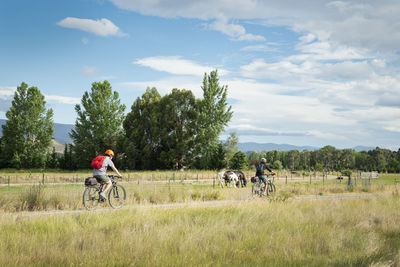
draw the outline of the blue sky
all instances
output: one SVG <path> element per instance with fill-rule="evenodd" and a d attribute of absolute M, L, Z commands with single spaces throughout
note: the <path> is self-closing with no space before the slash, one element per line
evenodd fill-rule
<path fill-rule="evenodd" d="M 142 95 L 147 87 L 155 86 L 161 94 L 167 94 L 172 88 L 189 89 L 201 98 L 201 85 L 203 74 L 218 67 L 221 84 L 228 85 L 228 97 L 235 113 L 226 132 L 236 131 L 241 142 L 267 142 L 319 146 L 332 145 L 340 149 L 358 145 L 383 147 L 397 150 L 400 146 L 400 50 L 400 2 L 395 0 L 333 1 L 318 0 L 302 1 L 206 0 L 202 1 L 180 0 L 125 0 L 21 1 L 2 0 L 0 6 L 0 118 L 5 118 L 5 112 L 10 106 L 16 87 L 24 81 L 31 86 L 37 86 L 45 96 L 48 106 L 54 109 L 54 122 L 73 124 L 76 118 L 74 105 L 79 103 L 84 92 L 90 90 L 92 82 L 107 80 L 119 94 L 128 111 L 136 98 Z"/>

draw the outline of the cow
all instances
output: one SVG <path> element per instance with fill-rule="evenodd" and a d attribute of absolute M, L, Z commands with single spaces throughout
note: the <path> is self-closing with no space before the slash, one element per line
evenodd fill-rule
<path fill-rule="evenodd" d="M 226 187 L 230 187 L 234 186 L 235 187 L 246 186 L 246 182 L 245 175 L 240 171 L 221 171 L 223 172 L 219 172 L 217 176 L 218 178 L 218 182 L 221 187 L 228 186 Z"/>
<path fill-rule="evenodd" d="M 242 171 L 234 171 L 238 177 L 239 182 L 237 186 L 238 187 L 246 187 L 247 185 L 247 181 L 245 175 Z"/>

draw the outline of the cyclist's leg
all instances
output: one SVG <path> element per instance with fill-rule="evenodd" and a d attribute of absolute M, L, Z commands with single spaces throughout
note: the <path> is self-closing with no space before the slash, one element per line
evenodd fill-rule
<path fill-rule="evenodd" d="M 260 175 L 259 178 L 261 179 L 265 186 L 264 187 L 264 194 L 266 194 L 267 184 L 267 179 L 264 175 Z"/>
<path fill-rule="evenodd" d="M 111 187 L 112 183 L 108 176 L 106 175 L 97 175 L 95 176 L 94 176 L 97 180 L 99 183 L 103 184 L 102 187 L 102 192 L 105 192 L 106 191 Z"/>

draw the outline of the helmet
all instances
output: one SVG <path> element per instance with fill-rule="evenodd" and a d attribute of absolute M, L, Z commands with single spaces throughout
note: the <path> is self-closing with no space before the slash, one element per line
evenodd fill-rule
<path fill-rule="evenodd" d="M 110 149 L 109 149 L 105 151 L 105 154 L 110 156 L 114 157 L 114 152 Z"/>
<path fill-rule="evenodd" d="M 264 157 L 263 159 L 262 157 L 261 162 L 266 163 L 266 159 Z"/>

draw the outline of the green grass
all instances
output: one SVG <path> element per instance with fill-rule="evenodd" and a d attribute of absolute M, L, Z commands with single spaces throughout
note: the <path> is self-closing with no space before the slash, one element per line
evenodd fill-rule
<path fill-rule="evenodd" d="M 400 201 L 398 196 L 360 200 L 271 202 L 253 202 L 225 207 L 172 209 L 168 210 L 140 208 L 99 213 L 87 213 L 76 215 L 62 215 L 43 217 L 31 217 L 0 215 L 0 266 L 58 266 L 62 265 L 99 266 L 387 266 L 400 264 L 400 214 Z"/>

